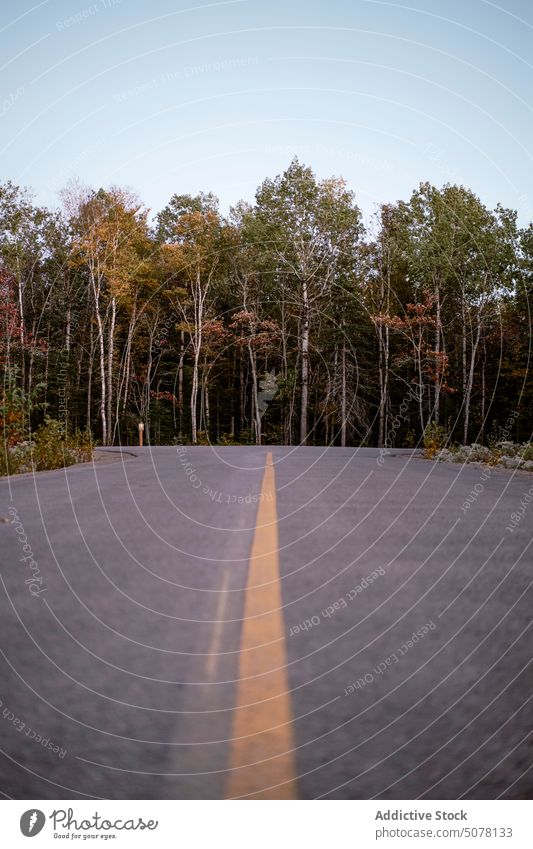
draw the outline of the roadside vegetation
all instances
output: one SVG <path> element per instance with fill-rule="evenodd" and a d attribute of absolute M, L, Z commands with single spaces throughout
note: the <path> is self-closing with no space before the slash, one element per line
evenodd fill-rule
<path fill-rule="evenodd" d="M 423 456 L 427 459 L 443 462 L 460 463 L 478 463 L 510 469 L 533 472 L 533 442 L 516 443 L 507 439 L 503 439 L 493 434 L 489 439 L 487 445 L 473 443 L 468 445 L 450 444 L 450 439 L 446 429 L 432 422 L 425 431 L 423 442 L 424 449 Z"/>
<path fill-rule="evenodd" d="M 5 468 L 63 463 L 85 454 L 92 434 L 101 445 L 137 443 L 139 421 L 144 423 L 147 444 L 274 444 L 418 446 L 446 424 L 448 443 L 438 449 L 460 454 L 448 445 L 465 445 L 474 457 L 481 442 L 493 455 L 523 461 L 533 421 L 533 386 L 528 367 L 531 334 L 530 307 L 533 291 L 533 224 L 519 228 L 515 211 L 499 206 L 492 211 L 465 186 L 419 184 L 408 200 L 382 204 L 366 226 L 355 195 L 341 178 L 318 179 L 311 169 L 294 159 L 284 173 L 260 183 L 253 203 L 239 202 L 224 216 L 213 193 L 173 194 L 164 208 L 152 216 L 139 199 L 121 187 L 92 189 L 73 182 L 62 192 L 58 209 L 37 207 L 26 189 L 0 182 L 0 384 Z M 261 382 L 269 372 L 275 377 L 277 391 L 265 410 L 261 408 Z M 513 444 L 490 447 L 491 435 L 513 417 L 502 441 Z M 15 441 L 10 433 L 13 425 L 22 427 Z"/>
<path fill-rule="evenodd" d="M 3 448 L 0 452 L 0 475 L 56 469 L 92 460 L 93 444 L 90 432 L 77 430 L 71 433 L 66 432 L 62 423 L 47 416 L 33 433 L 31 429 L 31 418 L 37 405 L 18 387 L 14 381 L 7 379 L 0 400 L 0 429 L 3 439 Z"/>

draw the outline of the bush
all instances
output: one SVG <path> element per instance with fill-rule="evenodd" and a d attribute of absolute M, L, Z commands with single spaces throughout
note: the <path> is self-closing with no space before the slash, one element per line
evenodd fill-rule
<path fill-rule="evenodd" d="M 242 429 L 239 434 L 238 440 L 238 444 L 245 445 L 250 445 L 254 444 L 254 440 L 252 430 L 248 428 L 249 429 Z"/>
<path fill-rule="evenodd" d="M 431 459 L 442 449 L 445 447 L 448 441 L 448 434 L 445 428 L 435 422 L 430 422 L 425 428 L 423 437 L 424 453 L 424 457 Z"/>
<path fill-rule="evenodd" d="M 9 367 L 4 371 L 3 383 L 0 393 L 0 432 L 2 443 L 0 450 L 0 475 L 13 474 L 20 472 L 31 471 L 31 444 L 28 440 L 28 423 L 32 413 L 44 408 L 44 403 L 37 402 L 37 397 L 42 388 L 42 384 L 38 384 L 30 394 L 26 392 L 19 386 L 20 372 L 16 367 Z"/>
<path fill-rule="evenodd" d="M 31 442 L 21 442 L 13 446 L 3 445 L 0 454 L 0 476 L 6 475 L 10 475 L 32 471 Z"/>
<path fill-rule="evenodd" d="M 217 440 L 217 444 L 223 446 L 234 446 L 240 444 L 236 440 L 234 434 L 222 433 Z"/>
<path fill-rule="evenodd" d="M 527 443 L 520 449 L 519 453 L 521 457 L 524 461 L 533 461 L 533 443 Z"/>
<path fill-rule="evenodd" d="M 55 420 L 49 418 L 34 432 L 32 440 L 19 441 L 16 445 L 4 445 L 0 453 L 0 475 L 11 475 L 20 473 L 58 469 L 78 463 L 91 461 L 93 452 L 93 442 L 91 433 L 87 430 L 83 431 L 77 430 L 71 436 L 65 436 L 62 424 Z"/>
<path fill-rule="evenodd" d="M 493 447 L 489 448 L 490 452 L 486 461 L 489 466 L 494 466 L 498 465 L 500 460 L 504 453 L 498 448 Z"/>
<path fill-rule="evenodd" d="M 62 424 L 48 417 L 35 433 L 32 449 L 32 457 L 34 469 L 38 471 L 57 469 L 76 463 L 76 455 L 69 449 Z"/>
<path fill-rule="evenodd" d="M 92 460 L 94 446 L 92 434 L 88 428 L 83 431 L 77 429 L 74 433 L 67 441 L 69 451 L 74 454 L 77 462 L 88 462 Z"/>
<path fill-rule="evenodd" d="M 208 432 L 201 430 L 197 430 L 197 445 L 201 445 L 205 446 L 211 444 Z"/>
<path fill-rule="evenodd" d="M 409 429 L 406 434 L 404 440 L 404 447 L 409 448 L 413 448 L 417 445 L 417 441 L 415 432 L 413 429 Z"/>
<path fill-rule="evenodd" d="M 48 417 L 35 433 L 33 442 L 31 446 L 31 457 L 34 469 L 38 471 L 58 469 L 72 465 L 79 462 L 87 462 L 92 459 L 93 447 L 92 434 L 87 430 L 81 432 L 78 428 L 71 436 L 66 436 L 62 424 Z"/>
<path fill-rule="evenodd" d="M 429 434 L 424 440 L 426 448 L 424 456 L 429 459 L 452 462 L 465 463 L 481 462 L 490 466 L 500 466 L 507 469 L 519 469 L 529 472 L 533 472 L 533 443 L 516 444 L 507 440 L 494 442 L 488 447 L 475 443 L 465 446 L 451 446 L 451 449 L 443 449 L 435 450 L 435 445 L 439 440 L 439 433 L 433 435 Z"/>

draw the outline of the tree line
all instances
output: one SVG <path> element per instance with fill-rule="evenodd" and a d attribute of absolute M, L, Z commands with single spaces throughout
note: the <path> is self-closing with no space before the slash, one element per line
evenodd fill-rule
<path fill-rule="evenodd" d="M 145 437 L 153 444 L 184 442 L 415 446 L 429 426 L 441 425 L 455 442 L 484 441 L 504 433 L 512 440 L 531 438 L 532 384 L 529 375 L 533 257 L 533 224 L 520 229 L 516 212 L 501 206 L 490 211 L 473 192 L 462 186 L 420 184 L 408 201 L 382 204 L 365 227 L 355 196 L 342 178 L 319 179 L 295 158 L 284 173 L 260 184 L 253 204 L 240 202 L 224 217 L 214 194 L 175 195 L 154 218 L 135 195 L 120 187 L 92 190 L 73 181 L 62 193 L 58 209 L 37 207 L 28 191 L 9 182 L 0 184 L 0 363 L 2 378 L 0 417 L 5 439 L 11 425 L 36 427 L 46 416 L 59 421 L 65 432 L 87 429 L 104 445 L 135 443 L 139 421 L 145 423 Z M 276 384 L 267 407 L 260 399 L 267 377 Z M 504 431 L 512 415 L 512 434 Z"/>

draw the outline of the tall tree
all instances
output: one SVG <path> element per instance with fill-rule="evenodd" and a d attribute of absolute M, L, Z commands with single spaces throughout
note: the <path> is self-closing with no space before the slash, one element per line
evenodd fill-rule
<path fill-rule="evenodd" d="M 73 231 L 72 250 L 72 261 L 75 266 L 82 267 L 87 274 L 96 324 L 99 355 L 100 389 L 100 412 L 103 444 L 108 445 L 112 440 L 114 407 L 113 409 L 115 350 L 118 307 L 127 296 L 141 265 L 143 256 L 147 249 L 147 212 L 134 196 L 118 187 L 90 193 L 87 197 L 81 199 L 71 223 Z"/>
<path fill-rule="evenodd" d="M 256 195 L 255 215 L 257 239 L 261 241 L 265 252 L 271 257 L 273 272 L 277 276 L 285 297 L 297 313 L 300 368 L 300 444 L 306 444 L 309 433 L 308 419 L 311 336 L 314 322 L 334 283 L 340 264 L 349 253 L 352 257 L 362 232 L 360 212 L 354 201 L 353 193 L 348 190 L 344 181 L 336 178 L 317 181 L 311 169 L 294 159 L 287 170 L 273 180 L 265 180 Z"/>
<path fill-rule="evenodd" d="M 174 277 L 185 291 L 185 298 L 177 301 L 184 325 L 187 329 L 193 358 L 190 400 L 191 432 L 192 443 L 197 444 L 198 424 L 198 399 L 200 363 L 204 338 L 204 325 L 209 316 L 209 308 L 213 299 L 217 275 L 221 270 L 224 247 L 224 228 L 220 213 L 209 204 L 204 207 L 202 198 L 190 198 L 186 203 L 182 196 L 180 200 L 179 213 L 174 221 L 172 241 L 162 246 L 163 260 L 170 277 Z"/>

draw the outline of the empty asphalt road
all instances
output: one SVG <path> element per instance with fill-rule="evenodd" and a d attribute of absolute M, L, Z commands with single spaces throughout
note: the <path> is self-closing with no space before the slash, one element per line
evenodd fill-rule
<path fill-rule="evenodd" d="M 406 452 L 382 457 L 377 450 L 257 447 L 148 447 L 110 454 L 95 464 L 0 481 L 1 667 L 0 682 L 0 788 L 5 798 L 124 798 L 531 798 L 533 793 L 532 555 L 533 475 L 432 463 Z"/>

